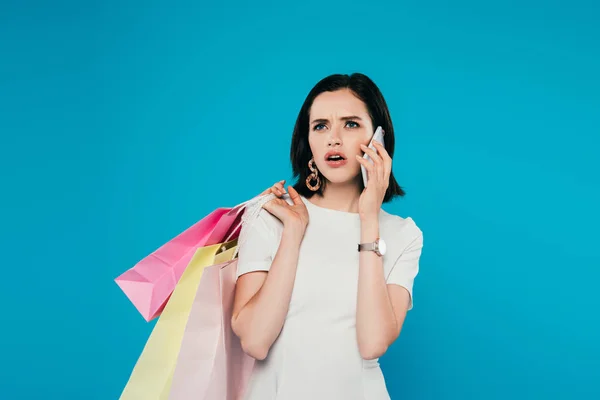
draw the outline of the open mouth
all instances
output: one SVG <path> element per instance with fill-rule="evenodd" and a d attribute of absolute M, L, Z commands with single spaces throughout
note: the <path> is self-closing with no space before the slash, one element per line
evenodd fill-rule
<path fill-rule="evenodd" d="M 331 152 L 327 154 L 326 153 L 325 158 L 326 163 L 329 167 L 336 168 L 341 167 L 347 164 L 348 161 L 346 159 L 342 154 L 343 153 L 335 152 Z"/>
<path fill-rule="evenodd" d="M 329 151 L 324 155 L 324 159 L 328 162 L 332 161 L 331 162 L 347 160 L 343 152 L 339 151 L 331 150 L 333 151 Z"/>

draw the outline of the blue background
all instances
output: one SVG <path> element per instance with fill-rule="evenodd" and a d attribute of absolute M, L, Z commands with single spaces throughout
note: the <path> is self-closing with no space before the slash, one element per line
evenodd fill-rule
<path fill-rule="evenodd" d="M 600 53 L 599 6 L 590 1 L 435 1 L 371 2 L 304 1 L 282 6 L 277 2 L 204 3 L 163 1 L 3 2 L 0 11 L 0 162 L 2 181 L 0 216 L 2 254 L 0 399 L 117 399 L 154 324 L 145 322 L 112 280 L 123 271 L 216 207 L 235 205 L 283 178 L 290 180 L 289 147 L 295 117 L 306 94 L 319 79 L 332 73 L 361 71 L 374 78 L 390 105 L 398 136 L 393 169 L 409 195 L 384 207 L 387 211 L 413 217 L 426 234 L 414 305 L 401 336 L 381 361 L 392 399 L 600 399 L 599 235 Z"/>

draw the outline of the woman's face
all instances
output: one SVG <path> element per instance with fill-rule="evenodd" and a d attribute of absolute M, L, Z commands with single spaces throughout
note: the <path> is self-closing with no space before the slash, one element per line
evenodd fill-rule
<path fill-rule="evenodd" d="M 343 183 L 355 180 L 360 172 L 360 165 L 355 156 L 364 154 L 360 147 L 361 144 L 368 145 L 374 131 L 365 103 L 360 100 L 348 89 L 342 89 L 334 92 L 324 92 L 316 97 L 309 112 L 309 143 L 317 168 L 326 179 L 333 183 Z M 346 161 L 327 161 L 328 155 L 332 151 L 341 153 Z"/>

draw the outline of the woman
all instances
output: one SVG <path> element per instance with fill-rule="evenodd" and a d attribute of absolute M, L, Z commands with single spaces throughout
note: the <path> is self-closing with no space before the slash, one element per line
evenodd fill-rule
<path fill-rule="evenodd" d="M 291 142 L 291 159 L 294 176 L 300 179 L 285 192 L 283 180 L 264 192 L 277 196 L 263 206 L 254 222 L 244 228 L 247 240 L 240 246 L 232 326 L 246 353 L 257 360 L 245 394 L 245 400 L 337 400 L 381 400 L 390 399 L 378 360 L 399 335 L 407 312 L 411 309 L 413 280 L 417 274 L 423 241 L 422 233 L 412 219 L 390 214 L 381 209 L 381 204 L 405 194 L 392 175 L 392 156 L 394 148 L 394 131 L 386 102 L 376 85 L 363 74 L 330 76 L 320 81 L 309 93 L 298 115 Z M 384 128 L 384 145 L 376 143 L 376 152 L 367 148 L 376 126 Z M 362 181 L 361 164 L 368 170 L 367 188 Z M 363 160 L 365 151 L 374 163 Z"/>

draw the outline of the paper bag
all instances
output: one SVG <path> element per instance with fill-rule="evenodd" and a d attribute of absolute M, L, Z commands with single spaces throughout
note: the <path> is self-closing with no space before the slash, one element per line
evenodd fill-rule
<path fill-rule="evenodd" d="M 231 260 L 237 249 L 237 239 L 224 244 L 218 244 L 201 248 L 197 250 L 176 287 L 162 314 L 156 324 L 135 366 L 128 382 L 120 398 L 122 400 L 162 400 L 168 398 L 171 382 L 184 332 L 197 289 L 206 267 L 225 260 Z M 224 248 L 228 249 L 216 256 L 217 252 Z"/>
<path fill-rule="evenodd" d="M 248 201 L 231 208 L 218 208 L 183 232 L 166 243 L 115 279 L 115 281 L 146 320 L 149 321 L 160 315 L 173 290 L 196 251 L 200 248 L 231 240 L 237 238 L 245 206 Z"/>
<path fill-rule="evenodd" d="M 190 312 L 173 377 L 169 400 L 238 400 L 242 398 L 253 368 L 254 359 L 243 353 L 239 339 L 231 330 L 231 323 L 235 286 L 237 260 L 205 268 Z"/>

